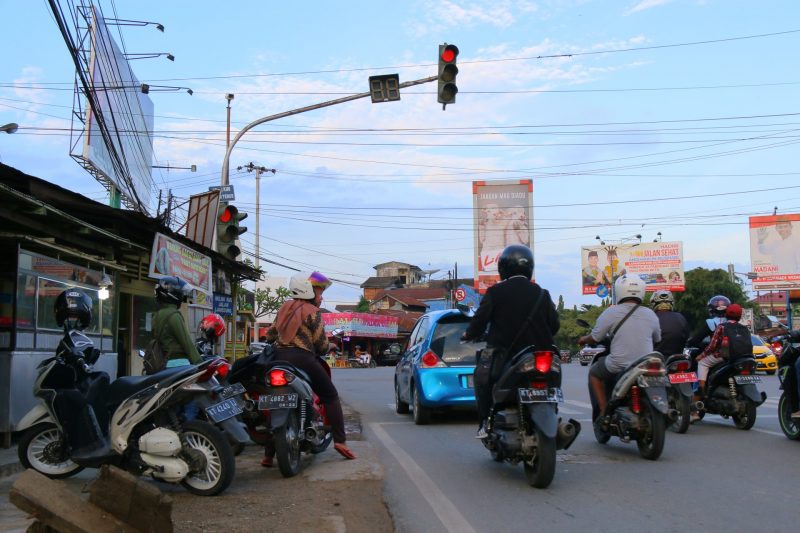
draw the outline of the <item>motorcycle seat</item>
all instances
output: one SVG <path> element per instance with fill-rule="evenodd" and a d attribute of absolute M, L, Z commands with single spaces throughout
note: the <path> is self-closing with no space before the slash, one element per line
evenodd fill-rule
<path fill-rule="evenodd" d="M 153 385 L 161 382 L 170 383 L 189 376 L 197 371 L 197 366 L 193 365 L 189 365 L 179 367 L 169 368 L 151 375 L 141 376 L 126 376 L 118 378 L 110 384 L 108 392 L 107 405 L 116 405 L 120 404 L 135 393 L 148 388 Z"/>
<path fill-rule="evenodd" d="M 688 361 L 689 359 L 688 357 L 682 354 L 673 354 L 666 358 L 666 365 L 669 365 L 677 361 L 684 361 L 684 360 Z"/>

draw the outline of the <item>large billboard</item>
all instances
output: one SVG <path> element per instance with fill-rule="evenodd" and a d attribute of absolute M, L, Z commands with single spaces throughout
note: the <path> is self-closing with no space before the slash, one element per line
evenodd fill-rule
<path fill-rule="evenodd" d="M 145 207 L 149 208 L 152 196 L 152 177 L 154 107 L 149 97 L 141 92 L 141 84 L 134 74 L 127 60 L 112 37 L 102 17 L 92 7 L 93 19 L 91 37 L 90 86 L 95 100 L 100 108 L 99 112 L 109 133 L 112 149 L 122 159 L 125 169 L 121 171 L 113 163 L 112 156 L 102 134 L 95 112 L 87 105 L 86 129 L 82 158 L 114 184 L 121 194 L 135 204 L 134 193 Z"/>
<path fill-rule="evenodd" d="M 475 288 L 482 294 L 491 286 L 501 280 L 496 266 L 500 254 L 507 245 L 520 244 L 533 248 L 533 225 L 532 180 L 516 180 L 514 181 L 495 181 L 491 182 L 477 181 L 472 182 L 473 198 L 474 246 L 476 262 Z"/>
<path fill-rule="evenodd" d="M 789 214 L 785 215 L 761 216 L 749 217 L 750 243 L 752 270 L 757 276 L 753 281 L 753 290 L 794 289 L 800 289 L 800 214 Z"/>
<path fill-rule="evenodd" d="M 659 290 L 684 291 L 685 289 L 681 242 L 653 242 L 631 244 L 586 246 L 581 248 L 581 268 L 582 290 L 583 295 L 594 294 L 602 296 L 607 294 L 616 278 L 624 274 L 635 274 L 645 281 L 647 292 L 653 292 Z"/>

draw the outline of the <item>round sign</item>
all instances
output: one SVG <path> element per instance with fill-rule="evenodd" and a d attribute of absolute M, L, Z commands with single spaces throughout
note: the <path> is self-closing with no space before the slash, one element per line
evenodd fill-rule
<path fill-rule="evenodd" d="M 596 290 L 596 295 L 599 297 L 604 298 L 609 295 L 607 294 L 609 293 L 608 288 L 606 285 L 599 285 Z"/>
<path fill-rule="evenodd" d="M 454 293 L 455 299 L 460 302 L 464 300 L 466 297 L 466 292 L 463 288 L 459 288 L 454 291 Z"/>

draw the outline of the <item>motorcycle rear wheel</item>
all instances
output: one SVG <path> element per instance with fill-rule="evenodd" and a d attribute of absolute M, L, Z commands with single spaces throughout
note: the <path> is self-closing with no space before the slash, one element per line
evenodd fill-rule
<path fill-rule="evenodd" d="M 781 428 L 788 439 L 793 440 L 800 440 L 800 421 L 791 418 L 792 409 L 791 408 L 791 402 L 784 391 L 779 400 L 778 409 L 779 420 Z"/>
<path fill-rule="evenodd" d="M 745 400 L 745 411 L 743 415 L 738 413 L 731 416 L 737 429 L 748 430 L 752 428 L 756 420 L 756 406 L 751 400 Z"/>
<path fill-rule="evenodd" d="M 674 407 L 678 413 L 678 414 L 674 421 L 669 425 L 669 429 L 674 432 L 680 434 L 686 433 L 690 425 L 691 409 L 690 400 L 682 394 L 677 393 L 677 398 Z"/>
<path fill-rule="evenodd" d="M 554 478 L 556 463 L 556 443 L 554 438 L 547 438 L 540 430 L 536 429 L 536 452 L 533 460 L 524 460 L 524 471 L 529 484 L 534 487 L 539 488 L 544 488 L 548 487 Z"/>
<path fill-rule="evenodd" d="M 26 468 L 30 468 L 52 479 L 61 479 L 71 477 L 84 469 L 80 466 L 71 461 L 67 452 L 67 445 L 63 435 L 56 425 L 51 423 L 44 423 L 33 426 L 24 432 L 18 443 L 18 457 L 21 464 Z"/>
<path fill-rule="evenodd" d="M 659 412 L 648 402 L 643 402 L 640 420 L 644 419 L 647 422 L 643 425 L 647 428 L 643 432 L 640 430 L 637 440 L 637 446 L 642 457 L 649 460 L 657 460 L 662 453 L 664 445 L 666 429 L 665 417 Z"/>
<path fill-rule="evenodd" d="M 281 474 L 285 477 L 293 477 L 299 473 L 301 464 L 301 458 L 299 432 L 299 424 L 296 412 L 292 411 L 288 415 L 286 423 L 284 426 L 274 431 L 274 440 L 276 457 Z"/>
<path fill-rule="evenodd" d="M 213 496 L 221 493 L 229 486 L 235 474 L 235 458 L 229 443 L 221 431 L 206 422 L 194 420 L 182 424 L 181 440 L 190 448 L 202 454 L 205 459 L 204 468 L 199 472 L 192 472 L 180 482 L 188 491 L 196 495 L 205 496 Z"/>

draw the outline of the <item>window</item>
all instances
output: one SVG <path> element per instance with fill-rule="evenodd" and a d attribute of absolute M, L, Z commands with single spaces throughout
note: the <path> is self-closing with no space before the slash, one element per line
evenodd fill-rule
<path fill-rule="evenodd" d="M 36 284 L 36 277 L 33 275 L 19 272 L 17 286 L 17 305 L 16 324 L 18 328 L 34 328 L 35 324 Z"/>

